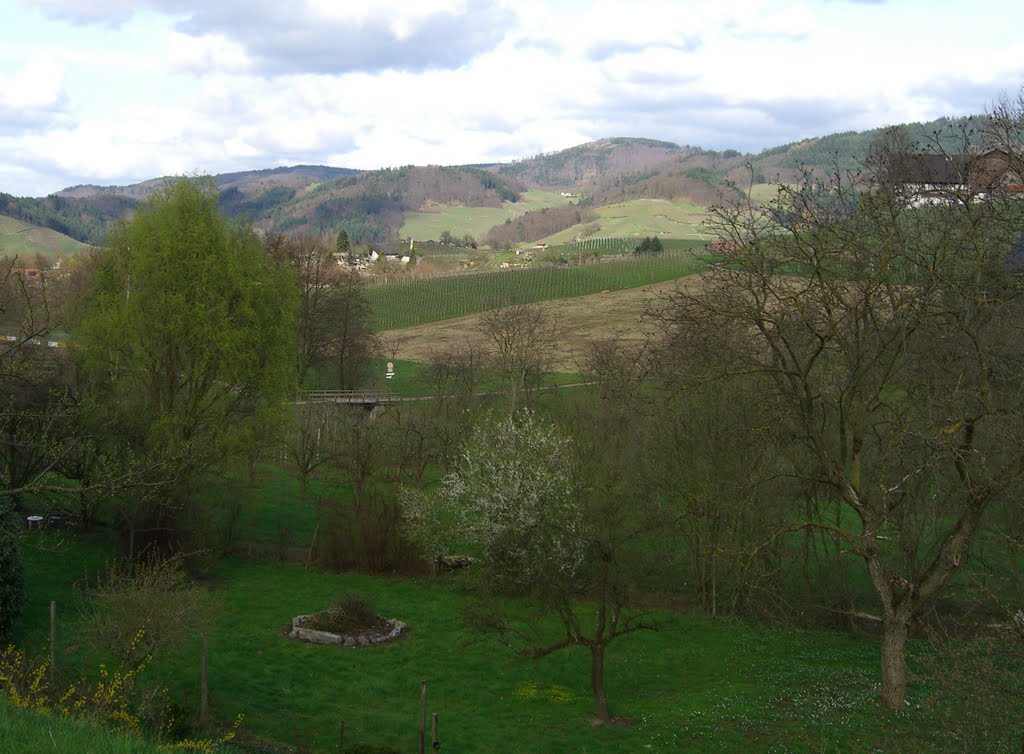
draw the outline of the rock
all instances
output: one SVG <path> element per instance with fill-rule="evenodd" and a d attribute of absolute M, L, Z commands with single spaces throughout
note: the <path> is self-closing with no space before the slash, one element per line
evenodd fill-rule
<path fill-rule="evenodd" d="M 445 555 L 441 556 L 437 559 L 437 563 L 441 570 L 461 570 L 467 568 L 473 563 L 474 559 L 470 556 L 453 554 L 454 555 Z"/>

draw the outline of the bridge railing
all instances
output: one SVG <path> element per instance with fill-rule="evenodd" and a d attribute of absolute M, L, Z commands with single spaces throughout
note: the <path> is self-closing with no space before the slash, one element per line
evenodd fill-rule
<path fill-rule="evenodd" d="M 395 398 L 387 393 L 376 390 L 367 390 L 316 390 L 306 391 L 299 395 L 301 401 L 313 403 L 383 403 L 390 402 Z"/>

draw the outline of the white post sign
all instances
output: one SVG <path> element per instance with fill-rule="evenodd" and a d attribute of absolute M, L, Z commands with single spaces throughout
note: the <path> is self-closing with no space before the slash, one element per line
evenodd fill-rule
<path fill-rule="evenodd" d="M 386 376 L 385 374 L 386 379 L 391 380 L 394 376 L 394 366 L 393 362 L 388 362 L 386 366 Z"/>

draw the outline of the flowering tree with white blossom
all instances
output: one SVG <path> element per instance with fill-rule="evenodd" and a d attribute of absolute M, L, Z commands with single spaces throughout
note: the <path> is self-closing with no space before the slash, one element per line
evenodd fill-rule
<path fill-rule="evenodd" d="M 591 683 L 598 719 L 612 721 L 604 688 L 605 649 L 615 638 L 653 626 L 629 610 L 629 590 L 625 588 L 625 572 L 618 526 L 610 525 L 605 497 L 598 503 L 593 483 L 584 472 L 576 444 L 556 426 L 527 411 L 479 425 L 461 450 L 455 469 L 442 480 L 439 491 L 408 491 L 403 499 L 407 528 L 431 558 L 438 558 L 459 544 L 470 547 L 475 557 L 477 595 L 471 615 L 474 625 L 497 632 L 504 642 L 524 655 L 539 658 L 571 646 L 586 646 L 591 652 Z M 526 601 L 531 609 L 524 611 L 518 600 Z"/>

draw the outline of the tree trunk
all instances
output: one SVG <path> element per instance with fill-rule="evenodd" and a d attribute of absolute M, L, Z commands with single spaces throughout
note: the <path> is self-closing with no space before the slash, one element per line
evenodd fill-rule
<path fill-rule="evenodd" d="M 609 723 L 611 719 L 604 684 L 604 660 L 605 644 L 592 644 L 591 648 L 592 662 L 591 681 L 595 704 L 595 715 L 602 721 Z"/>
<path fill-rule="evenodd" d="M 905 706 L 907 674 L 905 647 L 908 631 L 907 622 L 894 618 L 886 618 L 883 625 L 883 635 L 881 649 L 881 662 L 882 678 L 881 695 L 884 704 L 892 710 L 902 710 Z"/>

